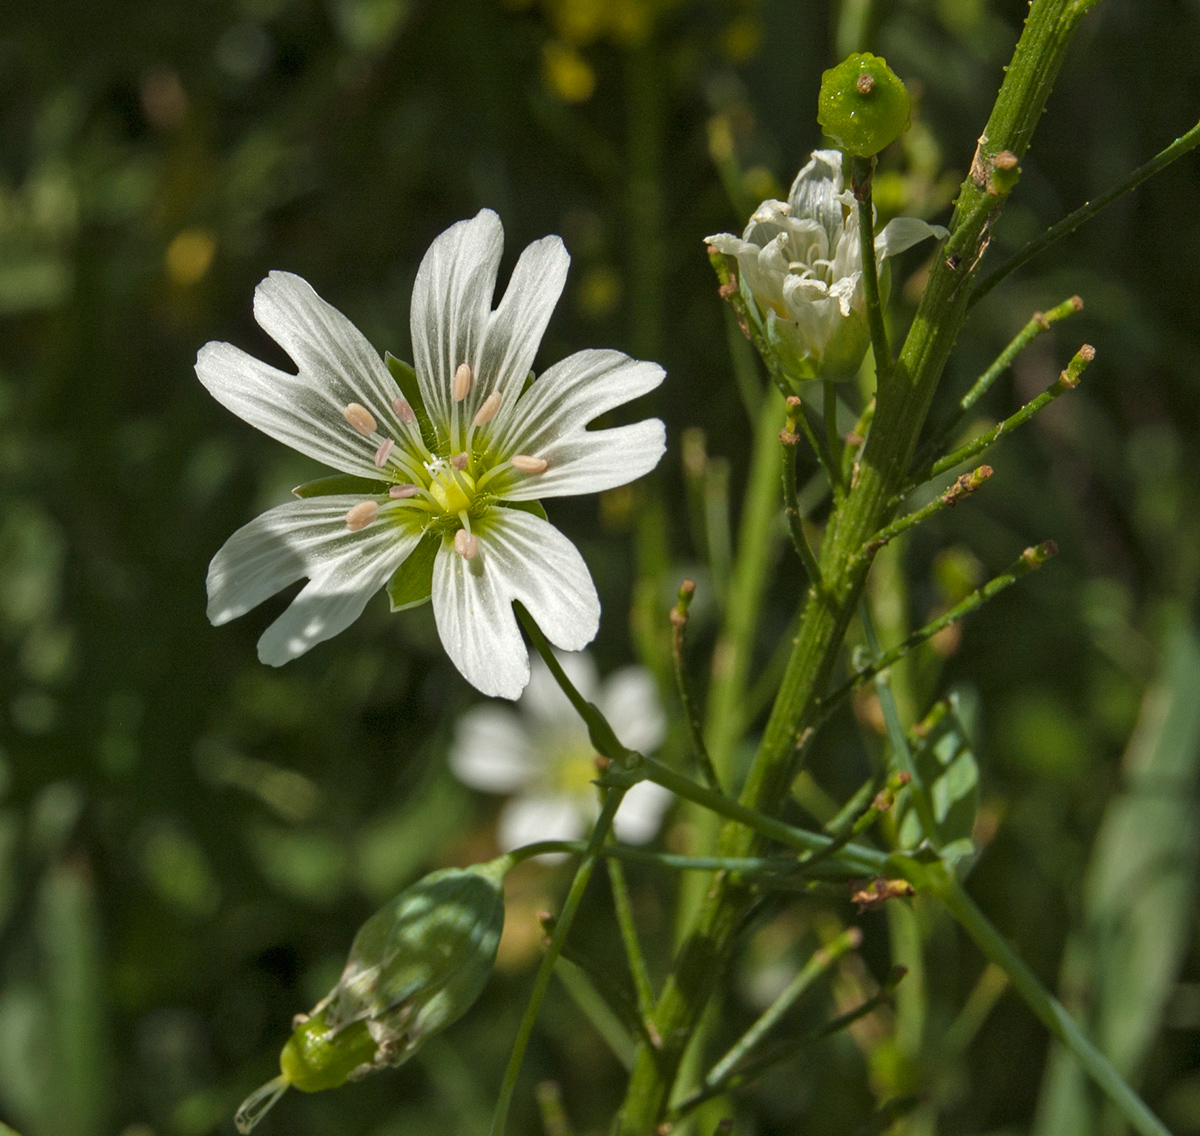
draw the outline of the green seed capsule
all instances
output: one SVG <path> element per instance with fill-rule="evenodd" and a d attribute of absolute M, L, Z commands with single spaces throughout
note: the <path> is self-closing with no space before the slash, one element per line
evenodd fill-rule
<path fill-rule="evenodd" d="M 841 63 L 823 73 L 818 106 L 818 121 L 827 135 L 849 155 L 867 158 L 877 153 L 906 131 L 910 124 L 910 99 L 902 81 L 894 74 L 882 58 L 866 53 L 851 55 Z"/>
<path fill-rule="evenodd" d="M 289 1086 L 308 1093 L 325 1090 L 410 1059 L 427 1037 L 447 1027 L 471 1007 L 490 977 L 504 921 L 503 878 L 513 861 L 507 856 L 485 864 L 431 873 L 401 893 L 366 921 L 356 934 L 338 985 L 296 1027 L 280 1056 L 281 1074 L 246 1099 L 234 1119 L 240 1133 L 248 1133 Z"/>

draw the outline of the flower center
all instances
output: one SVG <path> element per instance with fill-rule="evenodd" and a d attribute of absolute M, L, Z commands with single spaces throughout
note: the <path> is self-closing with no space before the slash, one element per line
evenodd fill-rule
<path fill-rule="evenodd" d="M 429 491 L 444 513 L 456 517 L 470 510 L 475 497 L 476 485 L 474 478 L 465 469 L 461 470 L 455 467 L 452 460 L 434 459 L 424 464 L 430 476 Z"/>

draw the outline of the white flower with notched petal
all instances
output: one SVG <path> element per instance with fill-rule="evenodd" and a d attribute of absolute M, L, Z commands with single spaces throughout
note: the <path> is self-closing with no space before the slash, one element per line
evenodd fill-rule
<path fill-rule="evenodd" d="M 504 851 L 540 840 L 580 838 L 599 814 L 595 756 L 586 728 L 544 663 L 535 657 L 531 679 L 515 711 L 493 705 L 475 706 L 460 719 L 449 758 L 451 769 L 462 782 L 483 792 L 513 795 L 500 812 L 497 840 Z M 623 668 L 600 684 L 593 661 L 586 653 L 558 655 L 560 663 L 581 694 L 599 707 L 624 745 L 644 753 L 655 750 L 664 739 L 666 722 L 652 675 L 642 667 Z M 629 790 L 616 815 L 613 828 L 618 838 L 631 843 L 645 843 L 656 835 L 672 795 L 656 783 L 641 781 Z"/>
<path fill-rule="evenodd" d="M 571 355 L 530 383 L 532 361 L 565 281 L 569 257 L 558 236 L 546 237 L 523 250 L 499 307 L 491 309 L 504 234 L 498 216 L 488 209 L 440 234 L 420 263 L 410 311 L 415 370 L 389 356 L 386 365 L 357 329 L 296 276 L 275 271 L 255 289 L 255 319 L 295 360 L 297 375 L 274 369 L 227 343 L 209 343 L 200 351 L 195 370 L 216 399 L 254 426 L 345 474 L 298 488 L 301 499 L 273 508 L 235 533 L 213 559 L 208 574 L 209 618 L 215 625 L 234 619 L 303 577 L 309 582 L 259 640 L 259 659 L 279 666 L 344 629 L 359 616 L 371 595 L 387 584 L 394 611 L 431 599 L 440 636 L 453 663 L 483 693 L 515 699 L 529 680 L 529 660 L 511 605 L 519 599 L 553 643 L 567 650 L 580 650 L 597 632 L 600 604 L 587 567 L 575 547 L 546 520 L 539 499 L 605 490 L 640 477 L 656 465 L 665 449 L 663 424 L 656 419 L 594 432 L 585 428 L 594 418 L 660 385 L 663 370 L 614 351 L 588 350 Z"/>
<path fill-rule="evenodd" d="M 726 232 L 705 239 L 721 252 L 737 258 L 741 278 L 772 345 L 783 352 L 797 377 L 846 377 L 856 370 L 865 353 L 869 338 L 862 278 L 862 263 L 856 204 L 852 193 L 845 190 L 840 150 L 818 150 L 796 177 L 786 202 L 767 200 L 752 215 L 741 239 Z M 929 237 L 944 237 L 948 230 L 914 218 L 902 217 L 891 220 L 875 237 L 875 252 L 880 263 Z"/>

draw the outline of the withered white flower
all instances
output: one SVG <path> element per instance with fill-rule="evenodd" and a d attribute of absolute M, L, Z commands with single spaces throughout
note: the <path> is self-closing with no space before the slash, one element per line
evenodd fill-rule
<path fill-rule="evenodd" d="M 656 465 L 665 449 L 663 424 L 656 418 L 605 430 L 587 430 L 592 419 L 660 385 L 663 369 L 610 350 L 583 350 L 556 364 L 531 383 L 531 364 L 568 272 L 569 256 L 557 235 L 543 238 L 523 250 L 499 307 L 491 308 L 503 243 L 503 228 L 495 213 L 486 210 L 439 235 L 425 256 L 416 275 L 410 312 L 415 370 L 388 355 L 386 364 L 357 329 L 298 276 L 273 271 L 255 290 L 256 321 L 292 356 L 299 373 L 285 373 L 226 343 L 208 343 L 198 354 L 196 374 L 217 400 L 260 430 L 342 473 L 298 488 L 299 500 L 275 507 L 237 531 L 214 557 L 208 573 L 209 619 L 216 625 L 232 620 L 303 577 L 309 582 L 259 640 L 259 658 L 280 666 L 341 631 L 359 616 L 373 593 L 387 585 L 394 611 L 431 599 L 441 640 L 457 669 L 484 694 L 516 699 L 530 678 L 528 656 L 511 604 L 520 600 L 553 644 L 570 651 L 584 647 L 597 632 L 600 604 L 588 570 L 575 546 L 546 520 L 539 499 L 602 491 L 642 476 Z"/>
<path fill-rule="evenodd" d="M 752 215 L 741 239 L 728 233 L 709 236 L 706 242 L 738 260 L 740 282 L 773 347 L 782 354 L 795 377 L 849 377 L 862 361 L 869 339 L 856 202 L 845 188 L 840 150 L 817 150 L 793 182 L 787 203 L 768 199 Z M 948 230 L 915 218 L 899 217 L 889 222 L 874 238 L 879 264 L 927 238 L 945 236 Z"/>
<path fill-rule="evenodd" d="M 581 838 L 599 813 L 599 796 L 593 783 L 598 775 L 587 729 L 541 659 L 535 657 L 531 679 L 514 710 L 487 704 L 473 707 L 459 721 L 449 756 L 450 769 L 467 785 L 484 792 L 511 795 L 499 813 L 497 839 L 504 852 L 540 840 Z M 584 698 L 595 703 L 612 725 L 622 744 L 646 754 L 658 748 L 665 736 L 666 721 L 653 677 L 644 667 L 632 666 L 618 670 L 601 683 L 589 654 L 558 654 L 559 662 Z M 642 781 L 630 788 L 613 821 L 617 838 L 630 843 L 643 844 L 655 837 L 673 795 L 652 781 Z"/>

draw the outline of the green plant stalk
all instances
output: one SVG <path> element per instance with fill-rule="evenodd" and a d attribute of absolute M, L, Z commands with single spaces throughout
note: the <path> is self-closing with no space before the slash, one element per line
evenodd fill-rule
<path fill-rule="evenodd" d="M 1170 1136 L 1169 1132 L 1096 1047 L 1065 1009 L 1046 989 L 1015 951 L 949 873 L 943 869 L 936 874 L 939 878 L 931 885 L 926 872 L 914 873 L 922 882 L 910 877 L 910 882 L 940 899 L 988 959 L 1003 969 L 1016 991 L 1055 1037 L 1062 1042 L 1140 1136 Z"/>
<path fill-rule="evenodd" d="M 1045 312 L 1036 312 L 960 400 L 950 418 L 936 430 L 932 441 L 922 448 L 917 464 L 922 465 L 934 460 L 934 455 L 946 445 L 963 418 L 988 391 L 995 382 L 1012 364 L 1015 359 L 1040 334 L 1049 330 L 1053 324 L 1082 310 L 1084 302 L 1077 296 L 1073 296 Z"/>
<path fill-rule="evenodd" d="M 796 477 L 796 445 L 798 438 L 790 428 L 794 420 L 790 413 L 787 420 L 789 428 L 780 434 L 783 500 L 785 517 L 793 547 L 801 561 L 811 586 L 819 586 L 820 580 L 819 568 L 809 545 L 803 529 L 803 519 L 798 500 Z M 799 413 L 804 414 L 801 407 Z"/>
<path fill-rule="evenodd" d="M 842 457 L 845 447 L 837 425 L 837 399 L 836 384 L 831 380 L 824 380 L 823 385 L 823 408 L 825 431 L 825 443 L 829 458 L 830 469 L 837 477 L 837 484 L 833 487 L 835 492 L 844 489 L 841 476 L 842 464 Z"/>
<path fill-rule="evenodd" d="M 721 784 L 709 754 L 687 674 L 685 654 L 685 635 L 690 604 L 695 592 L 695 583 L 686 579 L 680 586 L 677 603 L 671 612 L 670 619 L 672 626 L 672 653 L 677 691 L 684 714 L 684 719 L 694 757 L 705 780 L 712 789 L 721 791 Z"/>
<path fill-rule="evenodd" d="M 990 447 L 1004 435 L 1021 426 L 1052 401 L 1077 387 L 1083 372 L 1094 358 L 1095 350 L 1085 343 L 1079 350 L 1054 384 L 995 427 L 913 475 L 898 496 L 902 497 L 923 484 L 963 463 L 972 459 Z"/>
<path fill-rule="evenodd" d="M 1092 201 L 1087 202 L 1054 225 L 1041 236 L 1025 246 L 1007 262 L 984 279 L 973 291 L 969 304 L 973 306 L 1011 273 L 1021 267 L 1062 238 L 1073 232 L 1109 205 L 1164 169 L 1200 143 L 1200 122 L 1145 164 L 1139 167 L 1121 183 Z"/>
<path fill-rule="evenodd" d="M 857 205 L 861 262 L 867 315 L 878 383 L 882 386 L 890 376 L 894 365 L 883 313 L 875 248 L 874 213 L 871 184 L 876 162 L 874 157 L 867 158 L 853 157 L 851 161 L 851 185 Z"/>
<path fill-rule="evenodd" d="M 653 1008 L 654 995 L 645 958 L 641 948 L 623 867 L 617 857 L 606 857 L 606 866 L 610 879 L 618 925 L 625 950 L 627 961 L 636 992 L 639 1012 L 644 1021 L 648 1021 Z"/>
<path fill-rule="evenodd" d="M 821 977 L 830 970 L 843 955 L 859 946 L 862 939 L 861 931 L 855 927 L 841 933 L 827 947 L 817 950 L 773 1002 L 714 1066 L 705 1079 L 705 1087 L 712 1087 L 724 1083 L 738 1065 L 744 1061 L 806 991 Z"/>
<path fill-rule="evenodd" d="M 504 1136 L 508 1113 L 523 1059 L 554 970 L 602 847 L 611 829 L 612 822 L 626 790 L 619 787 L 606 790 L 603 807 L 577 868 L 550 942 L 537 972 L 513 1046 L 493 1115 L 492 1136 Z"/>
<path fill-rule="evenodd" d="M 864 555 L 872 556 L 880 548 L 912 527 L 922 523 L 946 507 L 953 507 L 968 495 L 980 488 L 993 474 L 992 467 L 984 465 L 969 473 L 963 475 L 949 488 L 925 506 L 893 521 L 878 532 L 864 547 Z"/>
<path fill-rule="evenodd" d="M 949 236 L 937 256 L 920 304 L 892 374 L 880 381 L 875 419 L 850 490 L 831 515 L 821 553 L 822 590 L 807 597 L 801 626 L 778 695 L 739 800 L 754 812 L 778 808 L 796 771 L 796 751 L 817 711 L 864 584 L 868 564 L 855 562 L 860 548 L 888 521 L 948 355 L 965 317 L 970 287 L 1003 199 L 990 177 L 997 155 L 1008 150 L 1018 158 L 1024 155 L 1085 7 L 1067 0 L 1034 0 L 968 177 L 964 181 Z M 714 979 L 724 968 L 748 899 L 729 877 L 715 878 L 658 999 L 654 1020 L 663 1044 L 656 1050 L 641 1044 L 615 1131 L 620 1136 L 648 1136 L 659 1126 L 686 1044 L 709 999 Z M 751 854 L 762 843 L 758 832 L 739 823 L 723 824 L 717 851 L 732 856 Z"/>

